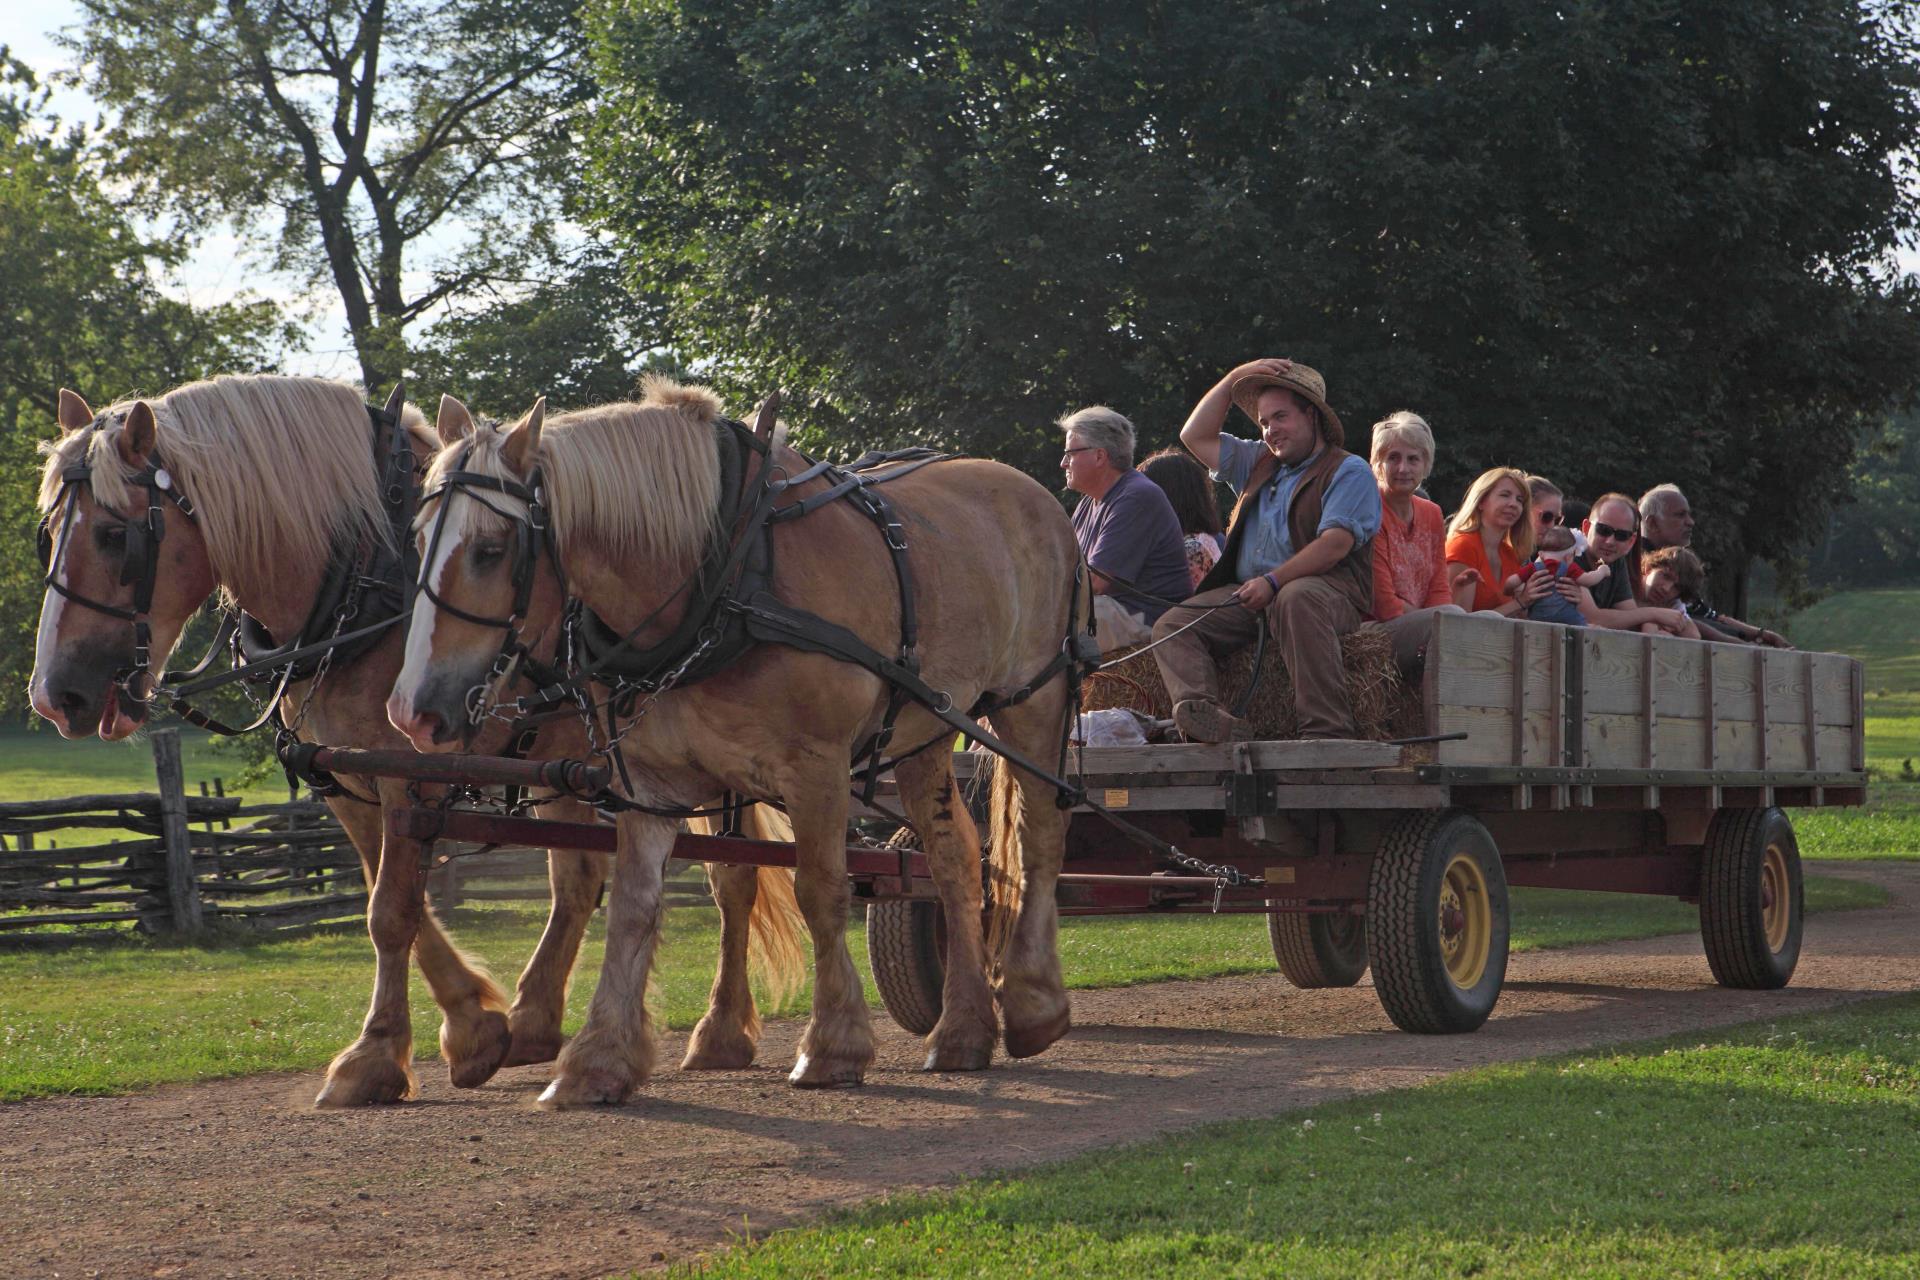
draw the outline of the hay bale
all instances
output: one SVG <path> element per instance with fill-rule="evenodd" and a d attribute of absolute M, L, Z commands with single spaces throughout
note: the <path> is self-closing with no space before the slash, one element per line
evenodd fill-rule
<path fill-rule="evenodd" d="M 1420 725 L 1418 690 L 1409 688 L 1394 663 L 1390 638 L 1378 628 L 1362 627 L 1342 638 L 1342 660 L 1346 686 L 1361 737 L 1374 740 L 1416 735 Z M 1128 657 L 1123 651 L 1117 664 L 1086 679 L 1082 706 L 1089 711 L 1124 706 L 1162 718 L 1171 716 L 1171 705 L 1153 653 Z M 1269 643 L 1264 656 L 1262 676 L 1246 713 L 1261 739 L 1298 738 L 1292 681 L 1275 644 Z M 1251 680 L 1254 649 L 1250 646 L 1229 657 L 1223 667 L 1223 702 L 1230 707 L 1238 703 Z M 1416 733 L 1402 732 L 1410 717 Z"/>

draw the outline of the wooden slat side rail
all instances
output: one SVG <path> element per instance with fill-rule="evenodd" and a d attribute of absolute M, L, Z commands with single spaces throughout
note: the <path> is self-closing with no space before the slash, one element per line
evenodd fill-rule
<path fill-rule="evenodd" d="M 1705 710 L 1705 732 L 1702 744 L 1701 768 L 1712 770 L 1716 766 L 1717 716 L 1717 691 L 1715 657 L 1717 646 L 1708 643 L 1704 657 L 1704 677 L 1706 689 Z"/>

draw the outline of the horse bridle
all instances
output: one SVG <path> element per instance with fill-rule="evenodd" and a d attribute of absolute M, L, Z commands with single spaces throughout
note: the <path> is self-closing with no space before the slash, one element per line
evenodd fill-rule
<path fill-rule="evenodd" d="M 551 531 L 551 513 L 546 501 L 543 473 L 537 466 L 525 483 L 466 469 L 474 446 L 470 442 L 434 489 L 422 495 L 421 502 L 440 501 L 428 547 L 421 560 L 417 588 L 436 608 L 471 624 L 503 632 L 501 643 L 483 681 L 469 689 L 464 699 L 469 725 L 478 725 L 487 718 L 487 690 L 518 666 L 529 668 L 540 665 L 519 635 L 531 602 L 539 554 L 544 549 L 561 583 L 561 595 L 566 598 L 565 578 Z M 460 492 L 515 528 L 511 578 L 514 594 L 509 613 L 503 617 L 491 617 L 467 611 L 435 592 L 430 581 L 451 507 L 448 495 Z M 525 515 L 504 510 L 488 500 L 483 494 L 492 492 L 521 502 L 525 508 Z M 532 673 L 537 683 L 551 683 L 552 669 Z"/>
<path fill-rule="evenodd" d="M 86 596 L 57 580 L 60 563 L 64 558 L 78 503 L 75 486 L 91 486 L 93 466 L 83 458 L 92 444 L 83 447 L 82 460 L 63 469 L 60 495 L 37 525 L 37 547 L 46 587 L 68 600 L 106 616 L 132 623 L 134 639 L 133 663 L 115 672 L 112 683 L 141 705 L 152 701 L 156 689 L 151 669 L 151 630 L 149 621 L 165 527 L 162 499 L 170 501 L 188 521 L 194 518 L 194 505 L 180 490 L 156 451 L 149 454 L 145 468 L 132 481 L 146 493 L 146 512 L 139 521 L 96 499 L 96 505 L 121 522 L 127 534 L 119 583 L 134 587 L 131 607 L 123 607 Z M 103 413 L 88 428 L 90 435 L 119 420 Z M 62 514 L 59 536 L 55 537 L 52 522 L 56 509 Z"/>

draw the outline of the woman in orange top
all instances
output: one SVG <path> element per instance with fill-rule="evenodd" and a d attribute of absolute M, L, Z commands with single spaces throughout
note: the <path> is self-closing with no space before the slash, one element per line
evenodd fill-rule
<path fill-rule="evenodd" d="M 1454 602 L 1467 610 L 1497 612 L 1507 617 L 1524 616 L 1527 606 L 1551 589 L 1551 581 L 1534 581 L 1543 575 L 1533 575 L 1523 584 L 1518 596 L 1506 597 L 1501 584 L 1533 556 L 1534 544 L 1531 496 L 1526 474 L 1516 468 L 1494 468 L 1480 475 L 1470 487 L 1461 508 L 1449 526 L 1445 553 Z"/>

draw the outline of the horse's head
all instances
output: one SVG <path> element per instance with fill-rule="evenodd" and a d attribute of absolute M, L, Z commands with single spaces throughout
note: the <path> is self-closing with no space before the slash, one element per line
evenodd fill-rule
<path fill-rule="evenodd" d="M 207 546 L 190 512 L 192 506 L 160 459 L 165 445 L 153 408 L 143 400 L 96 417 L 80 395 L 61 389 L 58 414 L 63 438 L 50 446 L 40 493 L 40 544 L 47 584 L 39 626 L 30 695 L 34 710 L 71 739 L 96 730 L 103 739 L 125 738 L 144 720 L 154 672 L 162 666 L 185 624 L 216 586 Z M 146 631 L 148 654 L 137 654 L 137 636 Z"/>
<path fill-rule="evenodd" d="M 547 549 L 547 514 L 538 480 L 544 398 L 510 428 L 477 425 L 461 402 L 443 397 L 435 427 L 443 445 L 429 469 L 415 531 L 421 548 L 421 576 L 402 668 L 387 706 L 390 720 L 421 751 L 450 750 L 471 743 L 517 667 L 515 645 L 544 652 L 561 618 L 565 594 Z"/>

